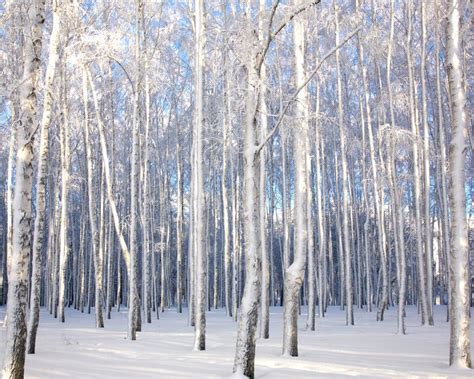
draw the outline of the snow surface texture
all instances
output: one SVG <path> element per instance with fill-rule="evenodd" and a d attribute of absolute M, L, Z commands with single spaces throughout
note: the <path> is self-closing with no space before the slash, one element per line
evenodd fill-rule
<path fill-rule="evenodd" d="M 112 320 L 105 320 L 105 329 L 96 329 L 94 315 L 66 309 L 66 324 L 61 324 L 42 308 L 36 354 L 27 356 L 25 376 L 29 378 L 225 378 L 231 377 L 235 350 L 236 324 L 221 310 L 207 313 L 207 332 L 206 351 L 193 351 L 194 330 L 187 325 L 187 312 L 178 315 L 173 309 L 160 314 L 160 320 L 154 319 L 152 324 L 143 323 L 143 332 L 138 333 L 136 341 L 126 340 L 127 311 L 112 314 Z M 407 336 L 396 335 L 396 307 L 388 311 L 384 322 L 375 322 L 375 312 L 369 313 L 355 309 L 355 327 L 345 327 L 345 312 L 340 311 L 338 307 L 330 307 L 324 319 L 316 318 L 316 332 L 307 331 L 301 328 L 306 324 L 306 307 L 299 319 L 299 358 L 282 357 L 282 308 L 271 308 L 269 340 L 257 339 L 256 378 L 332 378 L 351 377 L 382 378 L 387 377 L 472 378 L 474 371 L 452 368 L 448 368 L 449 346 L 449 324 L 445 322 L 446 308 L 438 305 L 435 309 L 435 327 L 420 327 L 420 318 L 415 307 L 407 307 Z M 3 358 L 6 330 L 0 321 L 0 357 Z M 0 307 L 0 320 L 4 318 L 5 307 Z"/>

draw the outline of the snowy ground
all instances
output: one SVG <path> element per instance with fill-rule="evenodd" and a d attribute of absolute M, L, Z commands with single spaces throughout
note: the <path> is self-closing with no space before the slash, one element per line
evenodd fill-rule
<path fill-rule="evenodd" d="M 136 341 L 126 340 L 126 313 L 112 313 L 113 320 L 106 320 L 106 328 L 98 330 L 94 328 L 94 316 L 67 309 L 65 324 L 61 324 L 42 309 L 36 354 L 27 356 L 26 377 L 31 378 L 214 378 L 230 377 L 232 369 L 235 344 L 236 324 L 221 311 L 214 311 L 207 314 L 207 350 L 203 352 L 192 351 L 193 339 L 193 329 L 187 325 L 187 313 L 179 314 L 172 310 L 167 311 L 151 324 L 144 324 L 143 332 L 139 333 Z M 407 336 L 395 335 L 396 325 L 395 310 L 391 309 L 383 323 L 375 322 L 375 313 L 368 314 L 363 311 L 356 311 L 354 328 L 345 326 L 345 315 L 337 307 L 330 308 L 326 318 L 317 320 L 317 332 L 304 331 L 305 313 L 300 317 L 299 346 L 300 357 L 296 358 L 281 357 L 282 317 L 280 308 L 272 309 L 270 326 L 271 339 L 257 341 L 256 376 L 260 378 L 336 378 L 353 376 L 373 378 L 390 377 L 430 377 L 474 378 L 474 371 L 448 369 L 448 352 L 449 326 L 445 321 L 445 307 L 435 307 L 435 327 L 420 327 L 419 317 L 413 307 L 407 309 Z M 5 328 L 0 327 L 0 358 L 4 355 Z M 5 307 L 0 307 L 0 325 L 3 321 Z"/>

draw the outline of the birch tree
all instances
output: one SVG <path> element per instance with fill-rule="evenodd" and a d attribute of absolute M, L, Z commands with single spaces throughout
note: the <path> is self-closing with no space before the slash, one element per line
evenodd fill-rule
<path fill-rule="evenodd" d="M 17 127 L 16 144 L 16 168 L 13 207 L 11 268 L 9 280 L 7 312 L 8 321 L 7 325 L 6 342 L 2 371 L 2 378 L 23 378 L 24 374 L 26 338 L 27 338 L 26 309 L 28 285 L 28 272 L 29 256 L 31 248 L 31 205 L 34 153 L 34 136 L 37 125 L 36 115 L 37 111 L 37 83 L 40 65 L 40 60 L 42 44 L 42 28 L 44 21 L 44 1 L 36 0 L 28 3 L 29 7 L 25 19 L 24 31 L 25 37 L 23 72 L 19 90 L 19 97 L 21 116 Z"/>
<path fill-rule="evenodd" d="M 295 116 L 299 121 L 295 128 L 294 143 L 295 177 L 295 245 L 293 261 L 285 271 L 284 302 L 283 355 L 298 356 L 297 324 L 299 301 L 298 296 L 304 277 L 306 261 L 308 232 L 306 199 L 307 187 L 307 169 L 306 165 L 308 140 L 308 111 L 307 107 L 308 101 L 306 88 L 302 88 L 297 95 L 295 107 Z M 305 48 L 305 30 L 304 21 L 299 17 L 295 17 L 293 25 L 293 34 L 295 65 L 295 80 L 297 89 L 302 86 L 306 77 L 304 54 Z"/>
<path fill-rule="evenodd" d="M 44 86 L 44 99 L 38 159 L 38 171 L 36 181 L 36 215 L 34 223 L 32 269 L 32 283 L 30 301 L 30 312 L 28 324 L 28 340 L 27 351 L 30 355 L 35 353 L 36 336 L 39 322 L 40 306 L 41 277 L 42 255 L 43 245 L 46 238 L 45 224 L 46 220 L 46 191 L 48 167 L 49 145 L 49 130 L 51 122 L 53 103 L 53 86 L 58 56 L 58 49 L 60 40 L 61 24 L 61 18 L 60 1 L 54 0 L 52 5 L 53 19 L 53 24 L 50 37 L 49 48 L 49 57 Z"/>
<path fill-rule="evenodd" d="M 260 328 L 262 337 L 265 339 L 269 338 L 269 318 L 270 312 L 269 308 L 270 304 L 270 253 L 267 246 L 266 207 L 266 150 L 261 151 L 261 159 L 259 175 L 259 221 L 260 225 L 259 232 L 262 267 L 262 283 Z M 266 91 L 265 89 L 266 75 L 265 61 L 261 69 L 261 76 L 262 88 L 259 97 L 259 137 L 262 141 L 268 132 L 268 124 L 267 115 L 268 111 L 266 103 Z M 259 40 L 263 42 L 264 36 L 263 34 L 264 30 L 263 20 L 265 12 L 265 4 L 264 0 L 259 0 Z"/>
<path fill-rule="evenodd" d="M 257 142 L 257 130 L 256 107 L 258 103 L 258 89 L 260 85 L 257 58 L 258 60 L 258 40 L 251 38 L 250 43 L 252 43 L 245 66 L 247 78 L 247 93 L 245 101 L 244 141 L 243 160 L 244 170 L 243 189 L 244 193 L 243 206 L 244 236 L 246 260 L 246 280 L 243 293 L 237 332 L 236 351 L 233 372 L 252 378 L 254 377 L 254 368 L 256 337 L 256 330 L 261 291 L 261 258 L 259 254 L 259 238 L 258 189 L 257 175 L 260 157 L 255 154 L 255 146 Z M 247 2 L 245 11 L 246 27 L 250 29 L 252 24 L 250 2 Z M 247 28 L 246 33 L 252 33 Z"/>
<path fill-rule="evenodd" d="M 70 163 L 71 161 L 70 146 L 69 116 L 67 100 L 67 85 L 64 70 L 67 69 L 63 67 L 61 89 L 63 119 L 60 128 L 60 141 L 61 163 L 61 203 L 59 235 L 59 298 L 57 307 L 58 316 L 61 322 L 65 322 L 66 283 L 68 259 L 70 254 L 68 235 L 68 202 L 70 179 Z"/>
<path fill-rule="evenodd" d="M 411 49 L 412 43 L 412 31 L 413 27 L 412 16 L 412 1 L 410 0 L 407 5 L 407 13 L 408 21 L 406 50 L 409 82 L 409 93 L 410 115 L 411 129 L 413 136 L 413 170 L 414 192 L 413 200 L 415 211 L 416 237 L 417 265 L 421 310 L 422 320 L 422 324 L 429 323 L 429 317 L 428 313 L 425 262 L 423 258 L 422 231 L 420 201 L 421 191 L 419 153 L 419 133 L 417 112 L 416 107 L 415 88 L 412 57 Z"/>
<path fill-rule="evenodd" d="M 421 61 L 420 65 L 421 77 L 421 92 L 423 135 L 423 158 L 424 204 L 424 236 L 426 264 L 426 281 L 428 321 L 429 325 L 433 325 L 433 263 L 432 240 L 430 213 L 430 156 L 429 151 L 430 141 L 428 120 L 427 101 L 426 76 L 426 42 L 427 38 L 426 33 L 426 6 L 425 2 L 421 1 L 421 40 Z"/>
<path fill-rule="evenodd" d="M 93 167 L 91 143 L 88 106 L 88 91 L 87 78 L 85 73 L 83 73 L 83 88 L 84 110 L 84 128 L 85 142 L 86 158 L 87 162 L 86 166 L 87 172 L 88 206 L 89 222 L 90 231 L 92 239 L 91 244 L 91 248 L 94 261 L 95 283 L 95 301 L 96 327 L 104 327 L 102 307 L 103 290 L 102 289 L 102 280 L 103 264 L 101 255 L 99 249 L 99 236 L 97 228 L 95 215 L 96 213 L 95 198 L 93 178 Z"/>
<path fill-rule="evenodd" d="M 203 167 L 203 127 L 204 121 L 203 110 L 204 92 L 203 94 L 204 66 L 203 56 L 204 50 L 204 25 L 205 21 L 204 16 L 204 4 L 203 0 L 196 0 L 194 4 L 195 18 L 195 92 L 196 96 L 195 107 L 195 123 L 193 132 L 193 148 L 194 152 L 193 169 L 193 175 L 195 175 L 195 181 L 192 194 L 193 198 L 194 214 L 193 213 L 195 247 L 196 293 L 195 333 L 194 346 L 194 350 L 205 350 L 206 306 L 206 283 L 207 279 L 205 243 L 205 236 L 203 227 L 204 221 L 204 190 Z"/>
<path fill-rule="evenodd" d="M 342 96 L 342 86 L 339 62 L 339 50 L 335 52 L 336 59 L 337 79 L 338 113 L 339 139 L 341 155 L 342 177 L 342 186 L 343 208 L 342 212 L 343 222 L 342 221 L 343 228 L 342 233 L 343 237 L 344 265 L 344 282 L 346 305 L 346 325 L 354 325 L 352 289 L 352 277 L 351 250 L 349 242 L 349 208 L 348 167 L 346 153 L 346 149 L 344 125 L 344 118 Z M 334 2 L 336 33 L 336 45 L 339 45 L 339 32 L 338 7 Z M 384 261 L 382 258 L 382 263 L 385 267 Z"/>
<path fill-rule="evenodd" d="M 0 232 L 2 268 L 0 302 L 15 308 L 14 316 L 24 316 L 16 292 L 6 297 L 8 275 L 16 289 L 31 293 L 27 351 L 34 352 L 40 305 L 61 321 L 73 311 L 95 313 L 96 326 L 103 325 L 103 307 L 109 319 L 124 308 L 129 317 L 124 329 L 132 340 L 141 329 L 141 311 L 146 322 L 155 322 L 163 311 L 186 312 L 195 332 L 192 347 L 205 349 L 206 319 L 225 313 L 238 323 L 234 368 L 236 375 L 255 376 L 258 334 L 267 339 L 278 307 L 283 307 L 283 354 L 298 355 L 298 318 L 305 318 L 307 331 L 317 329 L 316 317 L 332 317 L 344 311 L 347 324 L 353 323 L 353 315 L 377 307 L 377 320 L 387 318 L 398 334 L 411 333 L 407 318 L 417 308 L 426 326 L 444 305 L 453 326 L 453 366 L 466 365 L 466 306 L 469 278 L 465 278 L 470 241 L 461 223 L 472 217 L 472 194 L 468 121 L 471 93 L 472 40 L 466 39 L 472 7 L 461 2 L 386 2 L 360 0 L 323 2 L 309 14 L 304 13 L 319 0 L 258 1 L 207 3 L 202 0 L 181 4 L 135 0 L 123 8 L 110 1 L 79 5 L 55 0 L 45 13 L 49 48 L 40 54 L 41 23 L 34 17 L 44 2 L 6 2 L 0 17 L 0 121 L 0 166 Z M 36 211 L 31 257 L 26 258 L 30 207 Z M 456 13 L 459 30 L 451 38 L 444 22 Z M 7 310 L 4 325 L 15 329 L 18 323 Z M 39 138 L 38 163 L 31 156 L 33 140 Z M 7 356 L 19 351 L 16 343 L 7 345 Z M 454 57 L 445 48 L 446 41 L 456 46 Z M 31 188 L 31 174 L 37 166 L 36 186 Z M 449 143 L 462 149 L 451 148 L 449 162 L 445 151 Z M 28 217 L 20 219 L 16 212 L 23 207 Z M 357 41 L 340 50 L 357 33 Z M 16 278 L 21 264 L 21 289 Z M 456 190 L 462 197 L 447 194 Z"/>
<path fill-rule="evenodd" d="M 447 71 L 449 83 L 449 96 L 452 110 L 451 129 L 452 135 L 449 150 L 449 177 L 450 181 L 449 194 L 452 211 L 450 238 L 451 243 L 450 250 L 450 355 L 449 362 L 451 366 L 471 367 L 470 344 L 470 322 L 469 309 L 470 305 L 469 280 L 469 257 L 466 220 L 465 181 L 466 142 L 467 138 L 467 116 L 465 107 L 466 101 L 463 74 L 461 51 L 462 36 L 461 31 L 461 2 L 457 0 L 450 0 L 448 4 L 448 21 L 446 33 Z"/>

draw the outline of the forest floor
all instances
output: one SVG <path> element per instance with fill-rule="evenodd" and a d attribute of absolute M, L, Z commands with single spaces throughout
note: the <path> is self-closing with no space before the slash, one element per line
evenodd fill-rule
<path fill-rule="evenodd" d="M 61 324 L 42 308 L 36 355 L 27 355 L 25 378 L 218 378 L 229 377 L 232 371 L 235 348 L 236 324 L 220 310 L 207 313 L 207 328 L 206 351 L 193 351 L 193 328 L 187 325 L 187 312 L 178 315 L 174 309 L 160 313 L 160 321 L 154 316 L 152 324 L 143 324 L 143 331 L 137 335 L 137 341 L 126 340 L 127 315 L 125 310 L 118 314 L 113 312 L 111 320 L 105 320 L 105 329 L 94 329 L 94 314 L 82 313 L 68 309 L 66 313 L 66 324 Z M 256 378 L 329 378 L 354 377 L 379 378 L 388 377 L 473 378 L 473 371 L 448 368 L 449 324 L 445 322 L 446 308 L 438 305 L 435 309 L 435 327 L 420 327 L 420 318 L 415 307 L 408 307 L 406 320 L 407 334 L 402 336 L 396 334 L 396 308 L 388 310 L 385 322 L 375 322 L 376 313 L 356 310 L 354 327 L 345 326 L 345 314 L 337 307 L 331 307 L 325 318 L 316 320 L 317 324 L 315 332 L 305 330 L 306 313 L 304 307 L 299 322 L 299 358 L 281 357 L 282 331 L 282 308 L 271 308 L 270 340 L 257 339 Z M 6 332 L 2 324 L 6 307 L 0 307 L 0 359 L 3 355 Z"/>

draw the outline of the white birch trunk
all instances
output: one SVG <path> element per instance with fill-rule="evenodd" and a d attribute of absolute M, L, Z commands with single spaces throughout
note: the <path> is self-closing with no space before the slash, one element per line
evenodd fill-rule
<path fill-rule="evenodd" d="M 223 216 L 224 242 L 224 300 L 226 311 L 226 315 L 233 316 L 232 301 L 232 279 L 231 256 L 231 239 L 228 192 L 227 183 L 230 137 L 230 133 L 232 122 L 230 83 L 230 71 L 228 54 L 224 53 L 224 72 L 223 121 L 223 140 L 222 163 L 222 174 L 221 184 Z M 225 25 L 227 26 L 228 21 L 226 9 L 227 4 L 223 1 L 223 11 L 225 15 Z M 224 42 L 228 44 L 228 38 Z"/>
<path fill-rule="evenodd" d="M 114 272 L 113 265 L 115 257 L 114 248 L 114 243 L 112 223 L 112 216 L 110 211 L 108 214 L 108 220 L 107 253 L 108 257 L 107 264 L 107 275 L 106 298 L 106 302 L 105 306 L 107 317 L 107 319 L 111 319 L 111 311 L 113 306 L 114 298 L 113 300 L 114 282 Z"/>
<path fill-rule="evenodd" d="M 112 180 L 109 166 L 109 162 L 104 126 L 101 115 L 97 93 L 90 71 L 86 69 L 88 81 L 91 88 L 98 128 L 102 159 L 102 163 L 104 171 L 107 191 L 107 197 L 111 213 L 112 213 L 115 231 L 118 238 L 123 258 L 128 271 L 130 268 L 130 254 L 121 229 L 119 217 L 113 194 Z M 118 265 L 120 269 L 120 259 L 118 259 Z M 117 302 L 118 306 L 121 302 Z M 118 281 L 120 284 L 120 277 Z"/>
<path fill-rule="evenodd" d="M 337 49 L 336 54 L 337 83 L 338 103 L 339 139 L 341 155 L 342 177 L 343 213 L 342 228 L 343 240 L 344 262 L 344 281 L 346 305 L 346 325 L 353 325 L 354 323 L 353 309 L 352 280 L 351 249 L 349 239 L 349 203 L 348 172 L 345 142 L 344 117 L 342 99 L 342 88 L 339 59 L 339 52 Z M 339 46 L 339 26 L 337 6 L 335 4 L 336 36 L 336 46 Z"/>
<path fill-rule="evenodd" d="M 311 330 L 315 330 L 315 313 L 316 283 L 317 279 L 315 270 L 316 270 L 314 242 L 313 221 L 312 213 L 313 203 L 312 198 L 313 198 L 311 174 L 312 172 L 312 162 L 309 144 L 309 128 L 306 135 L 306 158 L 305 156 L 306 172 L 306 219 L 307 241 L 308 265 L 307 285 L 308 289 L 308 314 L 306 327 Z M 319 295 L 318 297 L 320 305 L 321 304 L 322 293 L 321 282 L 320 280 L 318 285 Z M 318 281 L 319 279 L 320 273 L 318 273 Z"/>
<path fill-rule="evenodd" d="M 235 184 L 232 188 L 232 231 L 233 241 L 232 251 L 233 255 L 232 268 L 232 281 L 231 285 L 232 295 L 232 314 L 234 321 L 237 321 L 238 295 L 239 265 L 240 231 L 239 227 L 240 219 L 239 194 L 240 184 L 240 176 L 238 175 L 238 171 L 233 175 L 235 178 Z M 234 168 L 230 171 L 234 172 Z"/>
<path fill-rule="evenodd" d="M 62 97 L 63 119 L 60 128 L 61 171 L 61 208 L 59 234 L 59 272 L 58 317 L 61 322 L 65 322 L 65 315 L 64 311 L 66 299 L 66 287 L 67 265 L 69 254 L 68 227 L 68 202 L 71 158 L 70 151 L 69 126 L 68 107 L 66 73 L 63 71 L 62 86 L 64 86 Z M 62 70 L 66 70 L 65 66 Z"/>
<path fill-rule="evenodd" d="M 99 236 L 96 223 L 96 205 L 93 180 L 92 143 L 90 136 L 88 104 L 87 78 L 85 71 L 83 74 L 83 91 L 84 113 L 84 127 L 85 143 L 87 180 L 88 202 L 88 208 L 89 224 L 91 235 L 91 248 L 94 261 L 95 283 L 95 319 L 96 327 L 100 328 L 104 327 L 103 314 L 103 306 L 102 302 L 103 294 L 102 282 L 103 264 L 99 249 Z"/>
<path fill-rule="evenodd" d="M 265 339 L 269 339 L 269 332 L 270 280 L 270 261 L 269 252 L 267 247 L 266 206 L 266 149 L 264 148 L 260 153 L 259 188 L 259 218 L 260 246 L 262 269 L 262 288 L 261 301 L 260 330 L 261 336 Z M 262 85 L 259 98 L 259 130 L 260 132 L 259 139 L 261 143 L 268 132 L 268 126 L 265 82 L 266 84 L 266 69 L 264 61 L 260 73 L 260 77 Z M 263 31 L 264 33 L 263 19 L 265 8 L 265 0 L 259 0 L 259 40 L 263 42 L 264 38 Z"/>
<path fill-rule="evenodd" d="M 424 235 L 426 267 L 426 281 L 427 301 L 426 306 L 429 325 L 433 325 L 433 262 L 432 239 L 430 216 L 430 167 L 429 144 L 429 132 L 427 102 L 426 77 L 425 73 L 426 49 L 426 19 L 425 2 L 421 0 L 421 31 L 422 35 L 420 72 L 421 80 L 421 96 L 422 112 L 423 134 L 423 158 L 424 198 Z"/>
<path fill-rule="evenodd" d="M 147 323 L 151 323 L 151 258 L 150 235 L 150 209 L 149 200 L 150 196 L 149 189 L 149 168 L 150 162 L 149 153 L 150 137 L 149 139 L 150 129 L 150 93 L 148 53 L 146 46 L 146 36 L 144 39 L 144 50 L 143 54 L 145 58 L 144 82 L 145 110 L 144 136 L 143 151 L 143 156 L 141 172 L 142 190 L 142 203 L 141 218 L 143 241 L 143 271 L 144 283 L 143 298 L 145 318 Z M 180 212 L 179 205 L 181 200 L 178 192 L 178 213 Z M 178 242 L 182 243 L 181 238 L 182 238 L 180 231 L 178 233 L 180 238 Z M 178 176 L 178 187 L 181 185 L 180 180 L 180 176 Z M 178 247 L 182 253 L 181 245 L 178 245 Z M 179 307 L 182 306 L 180 302 Z M 180 174 L 178 169 L 178 175 Z"/>
<path fill-rule="evenodd" d="M 390 36 L 387 57 L 387 82 L 389 101 L 390 115 L 390 119 L 392 134 L 390 144 L 389 159 L 389 176 L 391 187 L 394 217 L 393 221 L 394 236 L 397 248 L 397 274 L 399 297 L 398 301 L 397 330 L 397 334 L 405 334 L 405 326 L 404 319 L 405 313 L 406 291 L 407 280 L 406 275 L 406 264 L 404 232 L 403 213 L 401 206 L 401 199 L 399 187 L 397 182 L 395 154 L 396 143 L 395 124 L 395 119 L 393 105 L 393 99 L 391 79 L 391 72 L 392 50 L 394 34 L 394 0 L 390 0 Z"/>
<path fill-rule="evenodd" d="M 409 93 L 411 130 L 413 135 L 413 167 L 414 195 L 415 216 L 416 238 L 417 266 L 418 276 L 418 286 L 421 309 L 422 321 L 423 326 L 428 321 L 429 315 L 428 316 L 425 268 L 423 254 L 422 231 L 420 203 L 421 191 L 421 185 L 419 167 L 419 142 L 418 144 L 419 134 L 416 110 L 415 97 L 415 85 L 413 71 L 413 66 L 411 53 L 412 41 L 412 0 L 409 0 L 407 8 L 408 12 L 408 25 L 406 50 L 408 71 L 409 83 L 410 88 Z"/>
<path fill-rule="evenodd" d="M 177 186 L 177 221 L 176 229 L 177 227 L 176 235 L 177 255 L 176 268 L 177 274 L 176 278 L 177 292 L 177 312 L 182 314 L 182 305 L 184 292 L 183 279 L 183 186 L 181 154 L 179 126 L 176 127 L 176 150 L 177 160 L 176 164 Z"/>
<path fill-rule="evenodd" d="M 2 378 L 23 378 L 25 361 L 25 347 L 27 335 L 26 314 L 26 309 L 28 286 L 28 272 L 29 256 L 31 248 L 31 224 L 32 220 L 31 209 L 32 182 L 33 178 L 34 143 L 33 136 L 37 123 L 36 116 L 37 109 L 36 98 L 37 79 L 39 74 L 41 49 L 42 45 L 42 26 L 44 22 L 44 1 L 36 0 L 29 3 L 28 14 L 24 16 L 27 23 L 24 28 L 25 39 L 23 72 L 19 87 L 20 117 L 16 139 L 16 167 L 14 197 L 12 207 L 13 211 L 11 253 L 11 268 L 9 280 L 7 314 L 8 319 L 2 373 Z"/>
<path fill-rule="evenodd" d="M 130 265 L 128 273 L 129 284 L 128 319 L 128 338 L 131 340 L 136 340 L 136 333 L 139 329 L 138 310 L 139 306 L 138 281 L 138 245 L 137 241 L 139 209 L 138 201 L 139 191 L 138 187 L 140 171 L 139 164 L 139 139 L 141 115 L 140 110 L 141 72 L 141 49 L 140 51 L 141 37 L 143 2 L 140 0 L 136 0 L 136 7 L 135 54 L 137 71 L 136 73 L 134 91 L 134 113 L 132 129 L 132 142 L 131 163 L 130 184 L 131 188 L 130 193 L 130 235 L 129 239 Z"/>
<path fill-rule="evenodd" d="M 319 310 L 319 317 L 324 317 L 325 309 L 325 303 L 326 273 L 324 269 L 326 260 L 326 249 L 325 230 L 324 219 L 323 196 L 323 181 L 321 157 L 321 150 L 320 146 L 322 145 L 321 134 L 321 125 L 319 122 L 316 126 L 315 134 L 316 162 L 315 160 L 316 172 L 316 192 L 317 206 L 318 228 L 318 270 Z M 317 94 L 316 115 L 319 115 L 319 103 L 320 105 L 319 96 L 319 80 L 317 86 Z M 312 330 L 314 330 L 314 326 L 311 321 Z"/>
<path fill-rule="evenodd" d="M 195 0 L 195 99 L 195 120 L 193 140 L 195 157 L 193 168 L 196 176 L 196 180 L 194 188 L 193 199 L 195 209 L 194 220 L 196 233 L 195 238 L 196 244 L 195 249 L 196 289 L 195 337 L 194 342 L 194 350 L 205 350 L 206 308 L 206 285 L 207 279 L 206 258 L 204 224 L 204 189 L 203 166 L 203 128 L 204 120 L 203 109 L 204 95 L 203 91 L 204 69 L 204 40 L 205 36 L 204 29 L 204 4 L 203 0 Z"/>
<path fill-rule="evenodd" d="M 440 156 L 440 168 L 441 178 L 439 178 L 441 183 L 442 215 L 441 226 L 442 224 L 442 238 L 444 255 L 446 258 L 446 262 L 449 258 L 450 244 L 449 221 L 448 190 L 447 185 L 447 161 L 446 152 L 445 131 L 443 109 L 442 91 L 440 73 L 440 35 L 440 26 L 438 22 L 436 24 L 435 49 L 435 58 L 436 80 L 438 128 Z M 449 319 L 449 283 L 447 283 L 448 291 L 448 308 L 447 315 Z M 435 9 L 437 10 L 437 20 L 439 17 L 439 5 L 436 1 Z M 446 273 L 449 277 L 449 266 Z"/>
<path fill-rule="evenodd" d="M 284 289 L 285 298 L 283 312 L 283 354 L 294 357 L 298 356 L 298 325 L 299 295 L 304 279 L 306 264 L 307 240 L 308 236 L 307 199 L 307 169 L 306 164 L 307 160 L 308 118 L 308 95 L 305 87 L 297 94 L 295 110 L 295 117 L 298 121 L 294 129 L 294 147 L 295 183 L 295 241 L 294 258 L 292 264 L 285 270 Z M 305 28 L 303 19 L 295 17 L 293 28 L 293 37 L 295 60 L 295 79 L 296 88 L 300 88 L 304 83 L 306 75 L 304 56 L 305 48 Z"/>
<path fill-rule="evenodd" d="M 251 46 L 246 64 L 247 76 L 247 95 L 246 93 L 243 157 L 244 161 L 243 206 L 244 210 L 243 219 L 246 270 L 245 281 L 238 323 L 236 350 L 233 372 L 250 378 L 254 378 L 254 371 L 256 344 L 256 333 L 261 292 L 261 262 L 259 241 L 258 182 L 259 157 L 255 151 L 257 139 L 256 133 L 257 129 L 256 109 L 258 101 L 259 78 L 256 66 L 255 46 Z M 246 16 L 247 26 L 251 26 L 250 1 L 246 3 Z"/>
<path fill-rule="evenodd" d="M 10 276 L 11 270 L 12 255 L 13 247 L 12 243 L 13 233 L 13 174 L 16 156 L 15 151 L 17 129 L 16 125 L 12 125 L 9 146 L 8 164 L 7 173 L 7 187 L 6 196 L 7 216 L 6 259 L 6 275 L 7 283 Z M 8 321 L 8 313 L 5 313 L 4 325 L 6 328 Z M 3 292 L 7 295 L 7 290 Z M 3 290 L 5 289 L 5 281 Z"/>
<path fill-rule="evenodd" d="M 382 220 L 382 209 L 377 171 L 378 170 L 375 155 L 374 138 L 372 128 L 372 120 L 370 104 L 370 95 L 367 74 L 367 69 L 364 62 L 364 55 L 363 46 L 359 37 L 358 44 L 359 57 L 364 90 L 364 101 L 367 123 L 367 128 L 369 140 L 370 162 L 372 177 L 372 187 L 375 206 L 375 219 L 377 226 L 377 240 L 380 257 L 381 269 L 383 280 L 382 297 L 379 304 L 377 315 L 377 319 L 382 321 L 385 309 L 388 302 L 388 275 L 386 266 L 387 258 L 386 245 L 384 241 L 384 226 Z M 367 283 L 368 293 L 370 299 L 371 292 L 370 283 Z M 368 309 L 371 309 L 371 302 L 368 300 Z M 365 273 L 369 278 L 369 272 Z M 369 204 L 367 197 L 367 206 Z"/>
<path fill-rule="evenodd" d="M 283 272 L 289 266 L 290 262 L 290 213 L 288 204 L 287 169 L 287 138 L 286 133 L 284 130 L 280 137 L 281 139 L 282 179 L 282 211 L 283 233 Z"/>
<path fill-rule="evenodd" d="M 467 147 L 467 129 L 466 96 L 463 81 L 463 74 L 461 50 L 462 37 L 461 30 L 461 8 L 460 0 L 449 0 L 448 5 L 448 23 L 446 32 L 447 42 L 447 71 L 449 82 L 449 95 L 452 112 L 451 129 L 452 133 L 449 157 L 449 169 L 450 183 L 449 192 L 452 216 L 451 224 L 450 275 L 450 357 L 449 362 L 451 366 L 471 367 L 470 344 L 470 322 L 469 257 L 467 231 L 466 214 L 465 167 Z"/>
<path fill-rule="evenodd" d="M 305 86 L 298 94 L 295 107 L 295 117 L 298 121 L 294 129 L 295 197 L 295 238 L 294 259 L 290 266 L 285 270 L 284 283 L 283 348 L 283 355 L 292 356 L 298 356 L 298 336 L 297 323 L 299 307 L 299 294 L 304 278 L 306 264 L 308 224 L 307 219 L 306 197 L 307 189 L 307 169 L 306 165 L 307 153 L 308 124 L 307 91 Z M 294 21 L 293 36 L 295 63 L 295 84 L 298 89 L 304 82 L 306 77 L 304 57 L 305 45 L 305 33 L 304 20 L 297 16 Z"/>
<path fill-rule="evenodd" d="M 231 281 L 232 276 L 231 272 L 230 235 L 229 203 L 228 199 L 227 180 L 228 153 L 230 124 L 230 117 L 229 84 L 228 75 L 226 71 L 224 102 L 225 100 L 224 121 L 224 135 L 222 163 L 222 176 L 221 183 L 223 216 L 224 240 L 224 300 L 226 311 L 226 315 L 232 316 L 231 291 L 232 286 Z"/>

